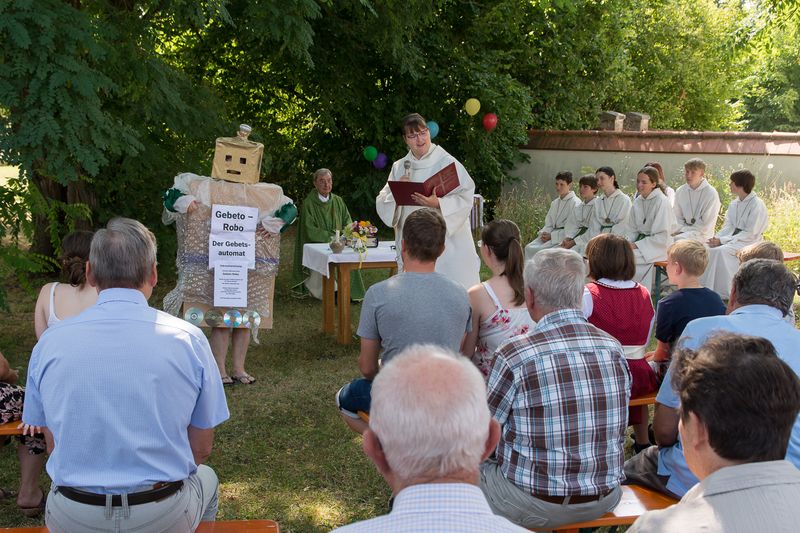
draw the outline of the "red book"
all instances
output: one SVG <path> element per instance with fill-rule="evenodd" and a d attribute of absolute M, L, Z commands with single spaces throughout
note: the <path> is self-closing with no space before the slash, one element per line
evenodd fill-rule
<path fill-rule="evenodd" d="M 418 193 L 426 196 L 430 196 L 435 193 L 437 197 L 441 198 L 459 186 L 459 181 L 455 163 L 451 163 L 422 183 L 405 181 L 389 181 L 388 183 L 394 198 L 397 205 L 404 206 L 414 206 L 419 205 L 413 200 L 412 193 Z"/>

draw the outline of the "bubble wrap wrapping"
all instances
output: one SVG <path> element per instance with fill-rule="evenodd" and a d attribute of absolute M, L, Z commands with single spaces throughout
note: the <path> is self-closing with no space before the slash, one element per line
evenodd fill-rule
<path fill-rule="evenodd" d="M 280 192 L 280 188 L 266 184 L 246 185 L 213 180 L 198 176 L 190 182 L 191 190 L 199 200 L 197 207 L 193 211 L 183 214 L 165 212 L 164 223 L 176 222 L 177 250 L 176 263 L 178 276 L 176 287 L 164 297 L 164 310 L 176 316 L 181 316 L 182 306 L 193 306 L 214 307 L 214 271 L 208 268 L 208 250 L 211 221 L 211 207 L 205 203 L 252 206 L 268 212 L 273 212 L 285 198 Z M 255 270 L 248 270 L 247 308 L 237 308 L 242 314 L 246 311 L 256 311 L 262 316 L 258 327 L 251 328 L 254 341 L 258 342 L 257 329 L 262 328 L 271 329 L 273 321 L 273 305 L 274 285 L 279 266 L 280 234 L 268 234 L 258 231 L 255 238 Z"/>

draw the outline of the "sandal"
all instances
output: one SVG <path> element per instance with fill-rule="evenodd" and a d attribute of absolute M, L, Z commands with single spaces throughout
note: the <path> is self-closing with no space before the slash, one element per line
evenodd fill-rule
<path fill-rule="evenodd" d="M 233 382 L 240 384 L 247 385 L 253 384 L 257 381 L 256 378 L 246 373 L 241 375 L 232 377 Z"/>
<path fill-rule="evenodd" d="M 225 375 L 221 376 L 221 381 L 224 387 L 225 386 L 229 386 L 234 384 L 234 380 L 229 376 L 228 375 Z"/>
<path fill-rule="evenodd" d="M 0 487 L 0 500 L 5 500 L 3 499 L 11 498 L 16 496 L 16 492 L 12 490 Z"/>
<path fill-rule="evenodd" d="M 45 510 L 47 497 L 47 493 L 42 490 L 42 497 L 38 505 L 34 507 L 19 507 L 20 511 L 28 518 L 36 518 L 40 516 Z"/>

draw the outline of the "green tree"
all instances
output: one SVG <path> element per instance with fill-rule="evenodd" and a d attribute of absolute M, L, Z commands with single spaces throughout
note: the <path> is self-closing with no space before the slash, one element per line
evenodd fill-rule
<path fill-rule="evenodd" d="M 615 89 L 605 101 L 605 107 L 622 111 L 639 111 L 651 114 L 651 128 L 660 129 L 716 130 L 737 129 L 741 110 L 734 104 L 742 90 L 741 80 L 747 76 L 746 50 L 739 46 L 739 33 L 745 15 L 738 3 L 709 0 L 643 0 L 632 4 L 619 21 L 626 29 L 623 39 L 626 46 L 625 66 L 610 82 Z"/>
<path fill-rule="evenodd" d="M 755 131 L 800 131 L 800 45 L 797 40 L 800 36 L 800 2 L 775 2 L 779 5 L 769 5 L 770 9 L 760 13 L 762 17 L 756 18 L 757 30 L 752 53 L 755 65 L 753 73 L 746 81 L 746 90 L 743 98 L 744 114 L 747 129 Z"/>

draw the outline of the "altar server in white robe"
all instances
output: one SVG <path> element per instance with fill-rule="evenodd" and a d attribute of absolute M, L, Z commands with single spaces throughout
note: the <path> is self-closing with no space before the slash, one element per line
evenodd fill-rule
<path fill-rule="evenodd" d="M 667 183 L 663 168 L 660 163 L 656 162 L 647 162 L 644 166 L 648 167 L 653 167 L 658 171 L 659 177 L 659 187 L 666 196 L 669 202 L 671 208 L 674 206 L 675 198 L 675 190 L 670 187 Z M 634 200 L 639 195 L 638 190 L 634 195 Z"/>
<path fill-rule="evenodd" d="M 597 200 L 596 195 L 598 190 L 597 177 L 593 174 L 587 174 L 580 178 L 579 183 L 579 191 L 581 202 L 574 207 L 567 221 L 565 231 L 567 236 L 561 241 L 561 247 L 568 249 L 572 249 L 583 256 L 586 246 L 589 240 L 589 230 L 594 214 L 595 204 Z"/>
<path fill-rule="evenodd" d="M 654 262 L 667 260 L 667 251 L 673 242 L 671 232 L 674 222 L 674 216 L 668 199 L 664 193 L 660 183 L 657 169 L 650 167 L 644 167 L 637 173 L 637 190 L 639 194 L 634 201 L 630 215 L 625 226 L 625 238 L 631 243 L 636 263 L 636 276 L 634 280 L 640 283 L 651 292 L 654 275 Z"/>
<path fill-rule="evenodd" d="M 376 211 L 385 224 L 394 228 L 398 257 L 398 265 L 402 270 L 402 262 L 400 255 L 403 223 L 409 214 L 423 206 L 439 209 L 446 222 L 447 228 L 444 253 L 436 261 L 436 271 L 461 284 L 467 289 L 480 282 L 479 275 L 480 262 L 471 233 L 469 219 L 472 208 L 475 185 L 464 166 L 438 145 L 432 144 L 426 121 L 421 115 L 415 113 L 405 117 L 402 122 L 403 137 L 409 149 L 407 155 L 393 164 L 388 180 L 422 182 L 451 163 L 455 162 L 460 185 L 441 198 L 432 195 L 428 197 L 415 193 L 414 198 L 418 206 L 398 206 L 387 183 L 377 196 Z"/>
<path fill-rule="evenodd" d="M 566 224 L 571 213 L 581 202 L 571 189 L 573 177 L 571 172 L 564 171 L 558 173 L 555 178 L 555 187 L 558 197 L 552 201 L 545 219 L 545 226 L 540 229 L 537 238 L 525 246 L 525 261 L 529 260 L 539 251 L 560 245 L 566 236 Z"/>
<path fill-rule="evenodd" d="M 699 241 L 704 243 L 713 236 L 721 205 L 717 190 L 704 178 L 705 164 L 701 159 L 693 158 L 684 163 L 686 184 L 679 187 L 675 197 L 674 210 L 676 226 L 673 236 L 675 240 L 691 239 Z"/>
<path fill-rule="evenodd" d="M 738 250 L 751 244 L 761 242 L 769 223 L 767 209 L 763 201 L 753 192 L 755 177 L 749 170 L 743 169 L 731 174 L 729 187 L 735 197 L 728 207 L 722 229 L 712 238 L 708 240 L 709 252 L 709 262 L 704 275 L 700 279 L 701 285 L 716 291 L 724 300 L 729 298 L 732 279 L 739 266 L 737 255 Z"/>
<path fill-rule="evenodd" d="M 618 183 L 613 169 L 607 166 L 598 168 L 595 174 L 601 193 L 595 202 L 594 214 L 587 239 L 587 241 L 601 233 L 613 233 L 623 235 L 625 225 L 631 209 L 631 199 L 619 189 Z"/>

